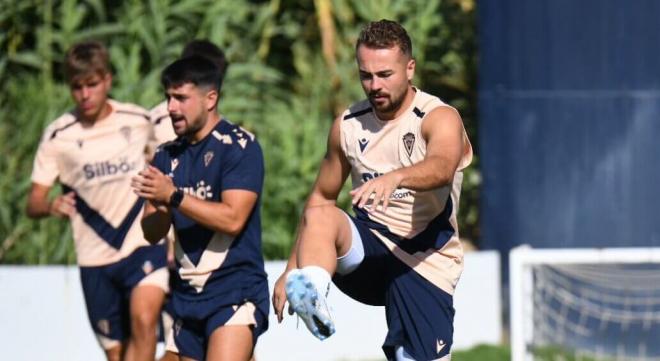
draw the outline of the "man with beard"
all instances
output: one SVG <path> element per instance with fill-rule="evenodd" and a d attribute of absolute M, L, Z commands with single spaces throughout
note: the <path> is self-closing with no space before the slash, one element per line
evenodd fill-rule
<path fill-rule="evenodd" d="M 221 87 L 228 67 L 228 63 L 224 53 L 220 48 L 210 41 L 205 39 L 196 39 L 187 43 L 182 51 L 181 58 L 185 58 L 195 56 L 201 56 L 213 62 L 219 68 L 220 82 Z M 174 132 L 168 109 L 167 100 L 160 103 L 150 110 L 150 116 L 154 125 L 154 129 L 152 141 L 149 148 L 149 153 L 152 157 L 157 146 L 163 143 L 174 140 L 177 136 Z M 163 311 L 163 324 L 166 354 L 159 361 L 178 360 L 178 350 L 174 342 L 173 329 L 174 316 L 171 302 L 166 302 Z M 170 278 L 172 284 L 175 280 L 176 266 L 174 256 L 174 240 L 173 229 L 167 234 L 168 256 L 168 264 L 172 272 Z"/>
<path fill-rule="evenodd" d="M 356 46 L 356 56 L 361 84 L 368 98 L 351 106 L 334 122 L 329 134 L 326 154 L 321 163 L 316 182 L 306 203 L 295 244 L 286 270 L 276 283 L 272 301 L 280 322 L 287 299 L 290 312 L 295 311 L 315 336 L 322 340 L 332 335 L 335 328 L 326 300 L 331 280 L 347 295 L 365 304 L 385 306 L 388 331 L 383 347 L 388 360 L 449 360 L 452 341 L 454 313 L 452 295 L 463 267 L 463 252 L 458 236 L 456 217 L 463 170 L 471 162 L 472 150 L 458 112 L 437 98 L 411 85 L 415 69 L 411 41 L 404 28 L 394 21 L 381 20 L 367 25 L 360 34 Z M 349 173 L 353 184 L 351 194 L 355 216 L 349 216 L 334 204 Z"/>
<path fill-rule="evenodd" d="M 229 64 L 224 53 L 220 48 L 210 41 L 205 39 L 197 39 L 189 42 L 185 45 L 180 57 L 183 58 L 194 56 L 200 56 L 212 61 L 219 69 L 224 78 Z M 163 101 L 150 110 L 150 117 L 154 125 L 154 132 L 152 142 L 150 145 L 150 150 L 155 150 L 158 145 L 175 139 L 176 135 L 173 130 L 167 107 L 167 101 Z M 221 87 L 223 79 L 221 79 Z"/>
<path fill-rule="evenodd" d="M 161 80 L 167 96 L 169 116 L 177 139 L 159 146 L 152 164 L 133 179 L 133 188 L 138 195 L 147 200 L 142 225 L 145 237 L 154 243 L 166 235 L 172 225 L 175 231 L 175 254 L 177 270 L 171 300 L 175 315 L 174 338 L 181 360 L 250 360 L 257 338 L 268 326 L 268 287 L 261 250 L 260 198 L 264 176 L 263 156 L 260 146 L 253 135 L 222 117 L 217 111 L 222 73 L 212 61 L 200 56 L 181 58 L 163 70 Z"/>

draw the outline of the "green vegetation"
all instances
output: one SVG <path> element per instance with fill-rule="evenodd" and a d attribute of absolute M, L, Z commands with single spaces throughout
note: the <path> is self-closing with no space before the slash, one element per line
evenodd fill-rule
<path fill-rule="evenodd" d="M 416 84 L 451 103 L 461 111 L 474 145 L 476 141 L 475 106 L 475 47 L 474 0 L 318 0 L 303 2 L 288 0 L 148 0 L 72 0 L 20 1 L 0 0 L 0 127 L 0 167 L 4 175 L 0 178 L 0 263 L 75 263 L 68 225 L 58 220 L 30 221 L 24 214 L 33 156 L 44 126 L 71 106 L 68 89 L 60 74 L 61 60 L 66 49 L 74 42 L 90 38 L 102 40 L 109 46 L 115 73 L 113 98 L 151 107 L 162 100 L 158 80 L 161 69 L 177 57 L 186 42 L 195 38 L 209 38 L 225 49 L 231 63 L 221 102 L 221 112 L 228 118 L 256 132 L 265 151 L 267 174 L 263 202 L 264 251 L 268 258 L 284 258 L 289 250 L 304 200 L 315 177 L 316 167 L 323 154 L 326 134 L 333 118 L 348 104 L 362 98 L 354 58 L 354 41 L 362 25 L 369 20 L 388 18 L 401 21 L 411 34 L 418 65 Z M 477 211 L 479 172 L 474 165 L 466 174 L 460 215 L 463 237 L 478 238 Z M 347 206 L 347 196 L 343 193 L 340 204 Z"/>
<path fill-rule="evenodd" d="M 507 361 L 511 360 L 511 354 L 510 349 L 506 346 L 480 345 L 468 350 L 452 352 L 452 361 Z"/>
<path fill-rule="evenodd" d="M 511 360 L 511 351 L 509 346 L 480 345 L 467 350 L 452 352 L 452 361 L 507 361 Z M 537 348 L 532 350 L 535 360 L 546 361 L 592 361 L 599 360 L 604 361 L 613 360 L 613 358 L 597 358 L 581 355 L 561 347 L 556 347 L 545 347 Z"/>
<path fill-rule="evenodd" d="M 535 359 L 541 361 L 597 361 L 595 360 L 604 361 L 613 361 L 615 357 L 602 357 L 596 358 L 592 356 L 584 355 L 584 352 L 580 353 L 565 347 L 559 346 L 546 346 L 542 347 L 536 347 L 532 349 Z"/>

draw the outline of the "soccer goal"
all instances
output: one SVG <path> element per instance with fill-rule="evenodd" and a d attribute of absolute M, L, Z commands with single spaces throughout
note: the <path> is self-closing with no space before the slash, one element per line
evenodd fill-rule
<path fill-rule="evenodd" d="M 528 246 L 522 246 L 510 251 L 510 316 L 512 361 L 545 360 L 618 360 L 634 361 L 649 360 L 660 360 L 660 248 L 557 249 L 533 249 Z"/>

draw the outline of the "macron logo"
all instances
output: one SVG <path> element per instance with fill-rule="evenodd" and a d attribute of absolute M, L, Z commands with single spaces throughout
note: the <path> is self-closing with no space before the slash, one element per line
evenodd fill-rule
<path fill-rule="evenodd" d="M 437 342 L 436 347 L 437 353 L 439 353 L 443 350 L 446 345 L 443 340 L 437 339 Z"/>
<path fill-rule="evenodd" d="M 359 139 L 359 145 L 361 152 L 364 152 L 369 142 L 370 141 L 365 138 L 361 138 L 363 139 Z"/>

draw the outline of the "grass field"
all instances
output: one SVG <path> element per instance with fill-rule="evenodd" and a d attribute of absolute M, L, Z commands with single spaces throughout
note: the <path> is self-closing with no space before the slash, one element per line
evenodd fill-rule
<path fill-rule="evenodd" d="M 469 350 L 452 352 L 452 361 L 507 361 L 511 360 L 511 351 L 509 346 L 480 345 Z M 595 361 L 596 359 L 585 356 L 577 356 L 572 352 L 565 350 L 560 347 L 546 347 L 533 351 L 535 359 L 541 361 Z M 606 358 L 598 358 L 602 361 L 608 361 L 614 359 Z"/>
<path fill-rule="evenodd" d="M 509 361 L 511 358 L 511 353 L 509 347 L 507 346 L 480 345 L 471 349 L 463 351 L 457 351 L 452 353 L 452 361 Z"/>

